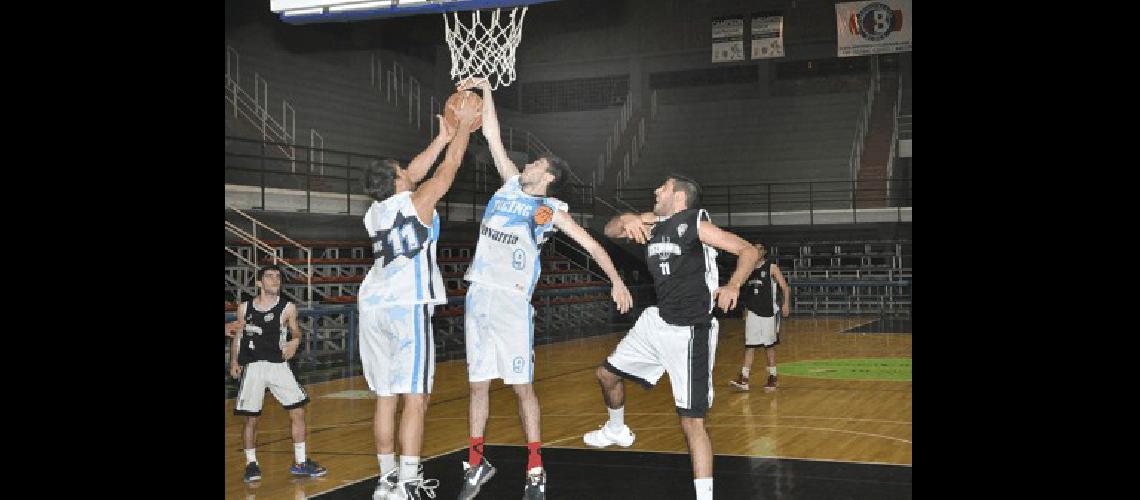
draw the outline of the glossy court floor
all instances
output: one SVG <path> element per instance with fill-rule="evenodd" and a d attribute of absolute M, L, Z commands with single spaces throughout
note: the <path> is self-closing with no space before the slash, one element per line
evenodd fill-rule
<path fill-rule="evenodd" d="M 716 457 L 714 477 L 717 498 L 848 499 L 911 498 L 912 431 L 911 332 L 909 321 L 882 320 L 878 317 L 792 318 L 785 320 L 778 349 L 780 388 L 768 394 L 759 388 L 764 370 L 763 351 L 758 351 L 753 367 L 753 391 L 735 392 L 727 383 L 739 370 L 743 349 L 743 321 L 722 319 L 714 373 L 716 396 L 706 420 Z M 693 498 L 689 460 L 666 376 L 651 392 L 627 382 L 626 421 L 638 437 L 630 449 L 586 449 L 580 437 L 605 421 L 606 413 L 593 372 L 625 332 L 536 346 L 536 390 L 540 398 L 549 498 L 653 498 Z M 259 427 L 257 452 L 264 480 L 248 485 L 242 482 L 241 419 L 232 415 L 233 399 L 226 399 L 226 499 L 369 498 L 378 472 L 371 428 L 374 403 L 361 376 L 306 384 L 312 402 L 307 408 L 309 455 L 330 470 L 326 477 L 296 480 L 287 473 L 293 455 L 286 413 L 269 394 Z M 437 498 L 454 498 L 461 475 L 460 460 L 466 459 L 468 399 L 464 361 L 438 362 L 433 397 L 428 411 L 424 445 L 425 477 L 440 479 Z M 500 470 L 478 498 L 520 498 L 526 453 L 513 390 L 497 382 L 492 387 L 487 456 Z"/>

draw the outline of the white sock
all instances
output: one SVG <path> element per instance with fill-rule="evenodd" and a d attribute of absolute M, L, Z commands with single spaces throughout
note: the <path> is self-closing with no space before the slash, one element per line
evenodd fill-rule
<path fill-rule="evenodd" d="M 606 425 L 612 430 L 616 431 L 620 430 L 624 425 L 624 407 L 616 409 L 611 409 L 607 408 L 609 415 L 609 420 Z"/>
<path fill-rule="evenodd" d="M 294 443 L 294 449 L 295 463 L 304 463 L 306 459 L 305 442 L 299 443 Z"/>
<path fill-rule="evenodd" d="M 399 471 L 398 480 L 403 481 L 419 477 L 419 470 L 420 456 L 405 456 L 401 455 L 399 461 Z"/>
<path fill-rule="evenodd" d="M 777 370 L 776 366 L 769 366 L 768 368 L 768 372 L 769 374 L 774 376 L 777 375 Z"/>
<path fill-rule="evenodd" d="M 694 482 L 697 500 L 713 500 L 713 478 L 701 478 L 699 479 L 694 479 Z"/>
<path fill-rule="evenodd" d="M 378 461 L 380 466 L 381 476 L 388 474 L 396 466 L 395 461 L 395 457 L 393 453 L 387 454 L 377 454 Z"/>
<path fill-rule="evenodd" d="M 255 449 L 251 448 L 252 449 L 244 449 L 247 464 L 256 462 Z"/>
<path fill-rule="evenodd" d="M 742 369 L 741 371 L 743 375 L 745 378 L 749 377 L 750 373 L 750 368 L 748 367 L 742 367 Z"/>

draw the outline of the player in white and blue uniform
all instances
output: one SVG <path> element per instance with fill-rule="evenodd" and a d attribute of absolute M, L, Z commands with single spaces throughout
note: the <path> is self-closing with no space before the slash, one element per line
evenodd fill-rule
<path fill-rule="evenodd" d="M 483 80 L 462 85 L 460 89 L 478 86 L 483 90 L 483 130 L 498 171 L 505 182 L 487 204 L 480 226 L 475 255 L 465 277 L 469 283 L 465 307 L 465 333 L 468 376 L 471 387 L 469 460 L 464 462 L 465 474 L 459 499 L 472 499 L 495 472 L 495 468 L 483 457 L 484 432 L 489 412 L 489 388 L 491 380 L 498 378 L 513 386 L 519 401 L 520 414 L 529 449 L 524 499 L 544 499 L 546 471 L 542 467 L 539 404 L 532 385 L 534 376 L 532 296 L 541 273 L 540 250 L 556 229 L 563 231 L 585 249 L 598 263 L 612 283 L 612 296 L 620 312 L 627 312 L 633 300 L 604 249 L 568 215 L 567 204 L 551 196 L 565 181 L 569 171 L 565 162 L 552 155 L 544 156 L 529 164 L 520 172 L 504 150 L 489 84 Z"/>
<path fill-rule="evenodd" d="M 378 395 L 373 426 L 381 475 L 373 496 L 374 500 L 421 498 L 420 491 L 427 490 L 433 498 L 436 480 L 423 480 L 419 463 L 424 431 L 424 416 L 432 387 L 435 362 L 431 318 L 435 305 L 446 303 L 446 296 L 436 254 L 440 222 L 434 207 L 451 186 L 466 149 L 476 112 L 460 110 L 457 130 L 452 128 L 441 118 L 439 135 L 427 149 L 413 160 L 405 170 L 394 160 L 373 161 L 366 172 L 365 190 L 374 200 L 364 217 L 364 225 L 373 244 L 374 262 L 358 291 L 360 353 L 367 384 Z M 396 395 L 403 395 L 404 407 L 400 425 L 401 456 L 397 467 L 394 454 Z M 431 178 L 417 185 L 448 141 L 447 153 Z"/>

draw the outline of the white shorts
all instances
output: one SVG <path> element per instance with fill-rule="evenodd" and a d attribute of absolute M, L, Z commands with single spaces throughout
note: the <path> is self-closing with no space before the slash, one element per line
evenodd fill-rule
<path fill-rule="evenodd" d="M 466 353 L 469 382 L 479 382 L 501 378 L 506 385 L 531 384 L 534 378 L 533 349 L 533 320 L 534 310 L 528 297 L 520 293 L 472 282 L 466 294 L 465 311 L 465 331 Z"/>
<path fill-rule="evenodd" d="M 771 347 L 779 343 L 780 310 L 777 306 L 775 313 L 772 317 L 765 317 L 759 316 L 749 310 L 745 309 L 745 347 L 751 348 L 760 347 Z"/>
<path fill-rule="evenodd" d="M 717 320 L 713 317 L 710 323 L 691 326 L 675 326 L 662 321 L 657 306 L 645 308 L 633 327 L 604 362 L 603 366 L 611 372 L 639 383 L 648 389 L 653 387 L 664 373 L 668 372 L 678 415 L 702 419 L 713 402 L 714 390 L 711 381 L 719 328 Z"/>
<path fill-rule="evenodd" d="M 360 308 L 360 354 L 366 380 L 371 390 L 381 397 L 392 396 L 396 394 L 430 394 L 433 383 L 435 367 L 434 339 L 431 318 L 435 306 L 428 304 L 419 304 L 385 307 L 372 307 Z"/>
<path fill-rule="evenodd" d="M 270 390 L 276 399 L 283 405 L 286 410 L 290 410 L 301 407 L 309 402 L 308 396 L 298 383 L 291 370 L 286 362 L 275 363 L 267 361 L 255 361 L 248 364 L 243 368 L 238 390 L 234 413 L 235 415 L 260 416 L 266 387 Z"/>

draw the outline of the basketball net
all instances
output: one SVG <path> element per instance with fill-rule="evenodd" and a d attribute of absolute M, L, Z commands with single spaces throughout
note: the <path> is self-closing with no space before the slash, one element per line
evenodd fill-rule
<path fill-rule="evenodd" d="M 508 15 L 500 15 L 501 8 L 497 8 L 487 16 L 482 16 L 479 10 L 471 12 L 470 23 L 465 24 L 460 18 L 460 12 L 450 13 L 453 19 L 449 20 L 449 14 L 444 13 L 445 29 L 445 38 L 451 54 L 451 77 L 458 82 L 471 78 L 486 78 L 494 90 L 501 86 L 509 86 L 515 79 L 515 61 L 516 49 L 521 40 L 523 21 L 528 7 L 512 7 Z"/>

